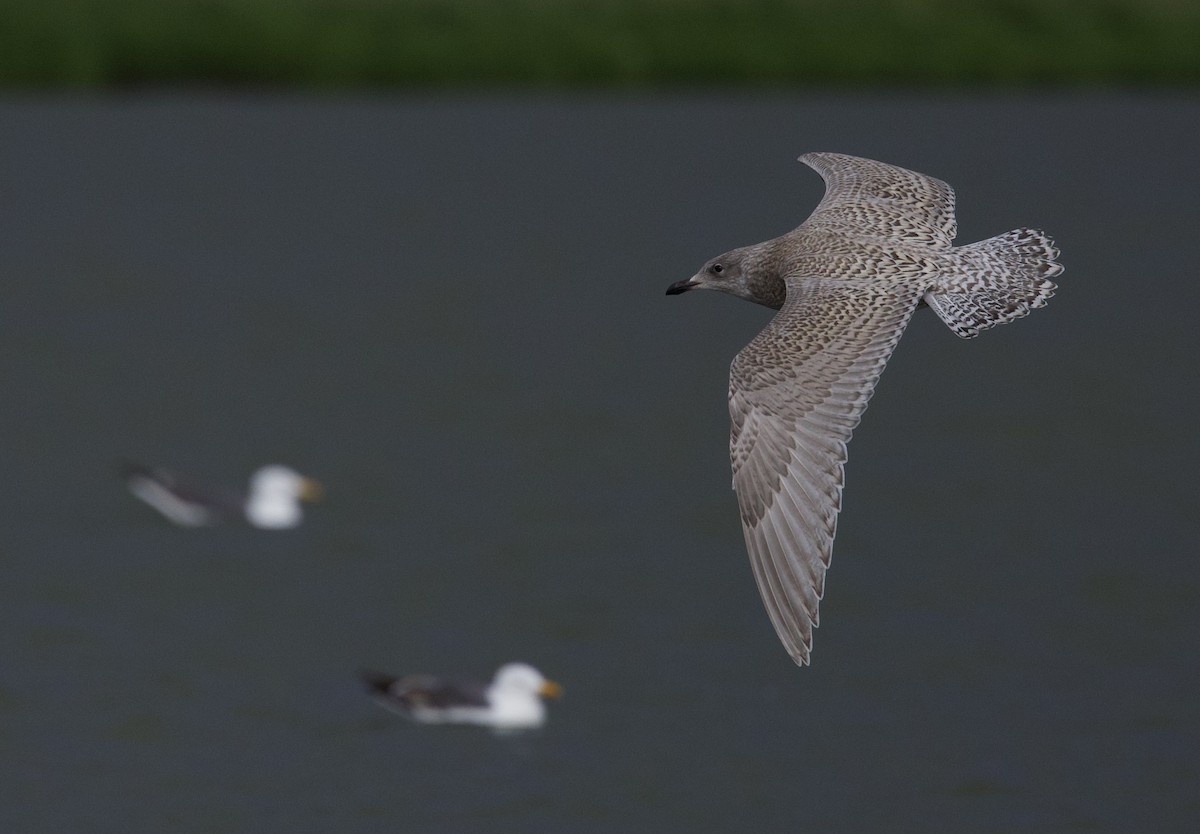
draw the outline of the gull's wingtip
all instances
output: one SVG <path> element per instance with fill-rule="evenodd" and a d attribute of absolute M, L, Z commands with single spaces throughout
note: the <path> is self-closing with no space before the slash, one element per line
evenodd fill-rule
<path fill-rule="evenodd" d="M 127 458 L 119 458 L 116 462 L 115 468 L 119 477 L 124 480 L 138 477 L 149 478 L 154 476 L 155 472 L 152 468 Z"/>
<path fill-rule="evenodd" d="M 814 151 L 803 153 L 796 160 L 813 168 L 816 170 L 822 161 L 830 157 L 840 155 L 827 152 Z"/>
<path fill-rule="evenodd" d="M 800 667 L 806 667 L 810 665 L 811 643 L 806 645 L 802 642 L 795 644 L 791 644 L 785 643 L 785 648 L 793 662 Z"/>
<path fill-rule="evenodd" d="M 369 669 L 360 669 L 358 672 L 359 679 L 368 690 L 370 692 L 377 695 L 387 694 L 392 685 L 398 679 L 394 676 Z"/>

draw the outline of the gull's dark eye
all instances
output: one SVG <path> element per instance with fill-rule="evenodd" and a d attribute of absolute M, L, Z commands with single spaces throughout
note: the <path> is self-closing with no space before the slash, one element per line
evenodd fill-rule
<path fill-rule="evenodd" d="M 723 272 L 724 268 L 722 264 L 716 262 L 711 268 L 714 273 L 719 273 Z"/>

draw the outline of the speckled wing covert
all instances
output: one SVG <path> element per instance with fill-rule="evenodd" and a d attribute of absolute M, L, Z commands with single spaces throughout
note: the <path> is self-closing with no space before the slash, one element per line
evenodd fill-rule
<path fill-rule="evenodd" d="M 819 173 L 826 183 L 826 194 L 803 226 L 808 228 L 842 232 L 859 242 L 881 241 L 893 244 L 928 244 L 936 248 L 949 248 L 957 233 L 954 190 L 948 184 L 938 179 L 877 161 L 832 153 L 808 153 L 798 158 Z"/>
<path fill-rule="evenodd" d="M 731 460 L 746 542 L 756 580 L 774 627 L 792 658 L 799 664 L 807 664 L 840 509 L 847 445 L 881 374 L 924 290 L 881 275 L 875 283 L 837 281 L 845 265 L 845 247 L 838 246 L 839 257 L 831 259 L 827 274 L 787 276 L 787 301 L 772 322 L 734 358 L 730 376 Z M 878 162 L 817 152 L 800 157 L 827 180 L 826 196 L 798 232 L 807 228 L 844 236 L 851 252 L 870 242 L 924 244 L 947 249 L 955 233 L 953 190 L 941 181 Z"/>

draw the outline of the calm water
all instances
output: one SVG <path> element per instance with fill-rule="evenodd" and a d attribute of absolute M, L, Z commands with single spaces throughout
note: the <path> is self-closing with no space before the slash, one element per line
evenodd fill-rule
<path fill-rule="evenodd" d="M 0 597 L 0 829 L 7 831 L 661 832 L 666 831 L 1191 831 L 1200 812 L 1200 718 L 1195 691 L 1200 583 L 1196 470 L 1198 98 L 1101 96 L 993 97 L 866 96 L 314 99 L 152 95 L 129 98 L 0 100 L 0 354 L 4 571 Z M 1055 235 L 1067 267 L 1059 297 L 1029 318 L 963 343 L 925 311 L 911 325 L 852 444 L 844 513 L 811 668 L 795 668 L 777 643 L 754 589 L 729 485 L 725 393 L 727 363 L 770 313 L 714 293 L 666 299 L 662 291 L 713 254 L 791 229 L 821 197 L 820 178 L 793 159 L 806 150 L 839 150 L 888 160 L 942 177 L 958 188 L 961 242 L 1032 224 Z M 568 689 L 542 732 L 510 740 L 472 729 L 415 727 L 375 707 L 358 687 L 357 668 L 483 674 L 511 658 L 534 662 Z M 121 456 L 179 468 L 212 480 L 239 480 L 260 463 L 281 460 L 321 478 L 329 495 L 299 531 L 176 530 L 124 493 L 113 472 Z"/>

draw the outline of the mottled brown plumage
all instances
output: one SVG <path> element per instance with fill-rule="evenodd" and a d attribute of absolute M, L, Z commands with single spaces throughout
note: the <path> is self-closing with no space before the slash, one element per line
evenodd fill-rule
<path fill-rule="evenodd" d="M 918 303 L 925 301 L 954 332 L 965 339 L 1045 305 L 1056 289 L 1051 279 L 1062 271 L 1052 239 L 1037 230 L 1020 229 L 974 244 L 955 248 L 954 191 L 940 180 L 880 162 L 832 153 L 812 153 L 799 157 L 826 180 L 826 196 L 800 227 L 778 238 L 729 252 L 708 262 L 693 278 L 671 285 L 668 295 L 698 288 L 717 289 L 778 310 L 776 317 L 734 358 L 730 373 L 731 461 L 747 547 L 757 583 L 777 633 L 795 662 L 807 665 L 840 507 L 847 445 L 883 369 Z"/>

